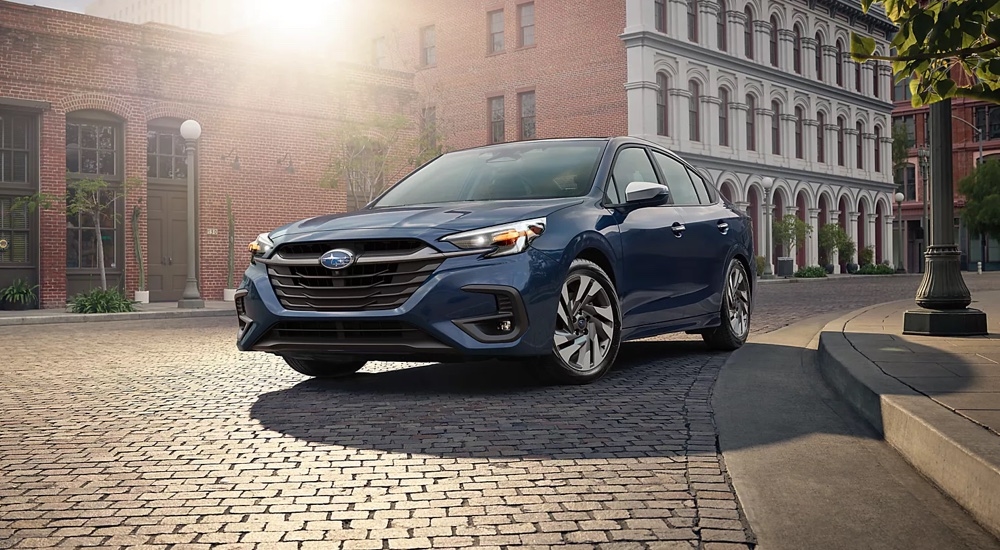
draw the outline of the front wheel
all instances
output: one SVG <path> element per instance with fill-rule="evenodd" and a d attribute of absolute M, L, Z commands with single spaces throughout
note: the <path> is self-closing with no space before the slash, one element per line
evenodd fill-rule
<path fill-rule="evenodd" d="M 298 372 L 305 375 L 318 378 L 338 378 L 352 375 L 365 366 L 366 361 L 358 361 L 336 362 L 332 361 L 299 359 L 290 357 L 283 357 L 284 361 L 293 369 Z"/>
<path fill-rule="evenodd" d="M 558 382 L 573 384 L 586 384 L 597 380 L 607 372 L 614 362 L 620 346 L 621 332 L 621 312 L 616 291 L 608 276 L 596 263 L 577 258 L 572 264 L 560 292 L 552 350 L 545 363 L 548 374 Z"/>
<path fill-rule="evenodd" d="M 720 315 L 720 325 L 703 333 L 703 339 L 711 349 L 721 351 L 732 351 L 737 349 L 745 343 L 749 333 L 752 299 L 750 288 L 750 282 L 745 268 L 739 260 L 734 258 L 730 262 L 724 281 L 722 292 L 722 301 Z"/>

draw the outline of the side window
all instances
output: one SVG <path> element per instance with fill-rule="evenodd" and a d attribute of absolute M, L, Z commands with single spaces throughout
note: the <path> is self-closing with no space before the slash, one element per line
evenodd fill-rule
<path fill-rule="evenodd" d="M 688 168 L 691 179 L 694 183 L 698 195 L 700 200 L 700 204 L 705 205 L 710 205 L 715 203 L 717 199 L 716 193 L 713 185 L 707 182 L 707 180 L 698 173 L 689 169 Z"/>
<path fill-rule="evenodd" d="M 666 181 L 674 205 L 700 205 L 698 194 L 686 167 L 675 159 L 654 150 L 653 155 Z"/>
<path fill-rule="evenodd" d="M 636 181 L 659 183 L 654 169 L 644 149 L 636 147 L 629 147 L 619 152 L 610 176 L 611 180 L 607 193 L 610 200 L 617 204 L 625 203 L 625 192 L 629 183 Z"/>

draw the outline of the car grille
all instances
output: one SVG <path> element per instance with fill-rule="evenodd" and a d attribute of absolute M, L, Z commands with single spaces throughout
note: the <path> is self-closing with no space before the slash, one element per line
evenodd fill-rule
<path fill-rule="evenodd" d="M 311 311 L 352 311 L 392 309 L 403 304 L 443 262 L 443 257 L 437 254 L 429 255 L 415 254 L 428 247 L 419 241 L 407 240 L 379 241 L 299 243 L 280 246 L 274 261 L 268 262 L 268 272 L 271 285 L 283 307 L 290 310 Z M 316 259 L 327 251 L 335 248 L 348 248 L 365 259 L 368 263 L 356 263 L 343 270 L 333 271 L 319 265 L 296 265 L 282 262 L 282 260 L 304 260 Z M 386 261 L 378 261 L 378 256 L 386 256 Z M 405 258 L 412 253 L 415 257 Z"/>

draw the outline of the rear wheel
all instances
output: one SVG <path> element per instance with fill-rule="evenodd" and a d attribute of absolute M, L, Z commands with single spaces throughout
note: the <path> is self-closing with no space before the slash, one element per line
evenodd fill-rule
<path fill-rule="evenodd" d="M 294 370 L 304 375 L 319 378 L 338 378 L 352 375 L 365 366 L 366 361 L 349 361 L 343 362 L 283 357 L 286 363 Z"/>
<path fill-rule="evenodd" d="M 708 330 L 702 334 L 704 340 L 711 349 L 722 351 L 732 351 L 742 346 L 748 338 L 752 305 L 749 280 L 746 269 L 740 261 L 734 258 L 731 261 L 725 277 L 722 292 L 723 296 L 720 313 L 721 321 L 719 326 Z"/>
<path fill-rule="evenodd" d="M 620 346 L 621 330 L 621 315 L 616 291 L 610 279 L 598 265 L 587 260 L 579 259 L 573 261 L 560 293 L 552 351 L 546 361 L 546 370 L 551 377 L 560 383 L 584 384 L 596 381 L 608 371 L 614 362 Z"/>

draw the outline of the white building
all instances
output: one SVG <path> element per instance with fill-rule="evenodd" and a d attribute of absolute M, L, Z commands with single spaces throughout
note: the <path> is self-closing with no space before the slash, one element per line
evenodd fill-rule
<path fill-rule="evenodd" d="M 872 246 L 875 262 L 894 263 L 892 231 L 893 180 L 891 166 L 891 72 L 888 64 L 856 63 L 849 56 L 850 30 L 876 38 L 879 52 L 886 52 L 895 27 L 881 14 L 861 12 L 859 3 L 844 0 L 778 1 L 756 0 L 627 0 L 627 25 L 622 36 L 627 48 L 628 132 L 658 141 L 704 169 L 703 174 L 718 185 L 723 194 L 753 216 L 758 254 L 765 255 L 765 235 L 769 234 L 773 217 L 794 214 L 814 228 L 805 242 L 788 251 L 775 250 L 772 259 L 785 254 L 795 258 L 795 265 L 820 265 L 817 232 L 825 223 L 840 223 L 854 239 L 858 250 Z M 839 270 L 836 254 L 828 260 Z M 765 190 L 772 181 L 770 202 Z"/>
<path fill-rule="evenodd" d="M 255 12 L 248 8 L 252 2 L 248 0 L 93 0 L 85 10 L 86 14 L 109 19 L 136 24 L 157 23 L 179 27 L 197 31 L 221 34 L 227 34 L 241 30 L 255 22 Z"/>

